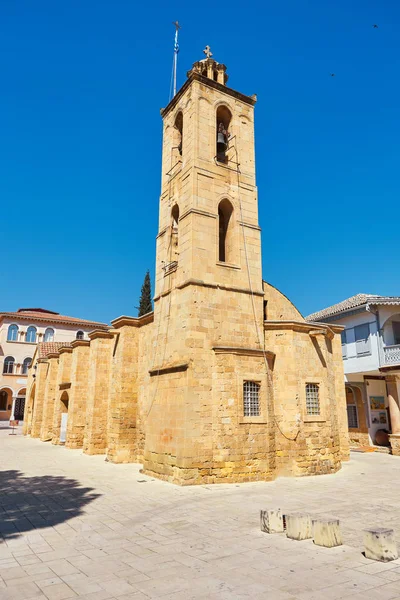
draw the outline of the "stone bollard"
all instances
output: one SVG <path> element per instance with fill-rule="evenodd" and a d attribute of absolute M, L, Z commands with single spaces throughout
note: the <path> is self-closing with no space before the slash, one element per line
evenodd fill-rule
<path fill-rule="evenodd" d="M 283 520 L 282 514 L 279 508 L 276 510 L 272 510 L 260 511 L 260 517 L 261 531 L 268 533 L 280 533 L 284 531 Z"/>
<path fill-rule="evenodd" d="M 296 540 L 303 540 L 312 538 L 312 527 L 311 518 L 309 514 L 303 513 L 290 513 L 285 515 L 286 521 L 286 534 L 288 538 Z"/>
<path fill-rule="evenodd" d="M 365 557 L 376 561 L 387 562 L 394 560 L 398 558 L 398 553 L 394 535 L 394 529 L 376 528 L 374 529 L 370 529 L 364 530 L 364 541 Z"/>
<path fill-rule="evenodd" d="M 330 548 L 342 545 L 342 538 L 340 528 L 339 519 L 335 518 L 322 518 L 312 519 L 313 537 L 314 543 L 317 545 Z"/>

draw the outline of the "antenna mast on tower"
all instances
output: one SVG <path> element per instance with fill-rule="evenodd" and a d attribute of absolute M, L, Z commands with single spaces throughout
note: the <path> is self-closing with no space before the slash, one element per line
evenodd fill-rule
<path fill-rule="evenodd" d="M 181 27 L 178 21 L 172 22 L 175 27 L 174 53 L 173 68 L 173 98 L 176 94 L 176 84 L 177 64 L 177 60 L 179 51 L 178 34 L 179 30 Z"/>

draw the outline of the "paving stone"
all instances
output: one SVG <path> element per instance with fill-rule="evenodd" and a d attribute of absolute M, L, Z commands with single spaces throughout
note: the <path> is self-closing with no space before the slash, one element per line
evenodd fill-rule
<path fill-rule="evenodd" d="M 62 600 L 72 598 L 83 600 L 141 600 L 158 597 L 168 600 L 215 599 L 328 600 L 346 597 L 400 599 L 400 559 L 389 563 L 372 563 L 362 556 L 362 530 L 371 524 L 392 527 L 400 533 L 400 499 L 393 481 L 400 476 L 400 459 L 385 455 L 355 455 L 336 475 L 299 479 L 279 479 L 273 482 L 241 485 L 201 486 L 180 488 L 161 481 L 139 484 L 139 465 L 128 464 L 115 466 L 104 462 L 104 456 L 90 456 L 17 436 L 13 441 L 13 453 L 8 452 L 8 441 L 0 434 L 0 448 L 8 457 L 7 469 L 23 470 L 24 474 L 18 489 L 23 497 L 16 512 L 27 519 L 40 508 L 46 526 L 6 537 L 0 548 L 0 600 Z M 293 542 L 282 535 L 267 536 L 259 531 L 259 512 L 262 507 L 281 506 L 284 511 L 309 513 L 314 517 L 334 514 L 340 517 L 345 546 L 330 549 L 317 547 L 310 541 Z M 64 477 L 70 482 L 71 494 L 60 494 L 56 484 L 46 484 L 41 493 L 30 494 L 22 489 L 22 480 Z M 97 497 L 80 507 L 80 514 L 68 520 L 68 507 L 80 502 L 82 488 Z M 49 525 L 55 515 L 67 522 Z"/>

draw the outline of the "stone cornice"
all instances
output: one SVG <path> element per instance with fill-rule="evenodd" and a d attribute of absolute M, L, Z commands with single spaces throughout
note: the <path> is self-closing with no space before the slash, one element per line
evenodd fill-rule
<path fill-rule="evenodd" d="M 250 348 L 238 347 L 219 346 L 215 346 L 212 348 L 216 354 L 232 354 L 244 356 L 250 356 L 265 357 L 269 359 L 275 359 L 275 353 L 267 350 Z"/>
<path fill-rule="evenodd" d="M 177 372 L 182 372 L 187 370 L 189 366 L 188 361 L 183 363 L 172 363 L 167 365 L 156 367 L 148 371 L 151 376 L 156 376 L 168 373 Z"/>
<path fill-rule="evenodd" d="M 162 118 L 165 118 L 170 111 L 176 106 L 181 98 L 192 83 L 192 82 L 197 81 L 210 88 L 215 89 L 222 93 L 235 98 L 251 106 L 254 106 L 257 100 L 255 96 L 247 96 L 237 91 L 200 74 L 195 72 L 191 72 L 186 81 L 174 97 L 165 108 L 161 109 L 160 111 Z"/>
<path fill-rule="evenodd" d="M 264 291 L 253 291 L 248 288 L 242 288 L 234 286 L 230 286 L 223 284 L 217 284 L 196 279 L 191 278 L 184 281 L 184 282 L 177 286 L 177 289 L 181 289 L 190 285 L 202 287 L 206 287 L 215 289 L 219 289 L 227 291 L 232 291 L 240 293 L 248 294 L 252 294 L 256 296 L 264 297 Z"/>
<path fill-rule="evenodd" d="M 74 340 L 71 344 L 72 349 L 74 349 L 78 347 L 86 347 L 90 346 L 90 341 L 88 340 Z"/>
<path fill-rule="evenodd" d="M 342 326 L 335 326 L 324 324 L 320 324 L 303 321 L 288 320 L 276 321 L 264 321 L 264 330 L 291 330 L 302 331 L 309 334 L 312 338 L 318 335 L 326 335 L 332 339 L 335 333 L 339 333 L 345 328 Z"/>
<path fill-rule="evenodd" d="M 59 348 L 58 351 L 59 354 L 66 353 L 72 353 L 72 347 L 70 346 L 63 346 Z"/>
<path fill-rule="evenodd" d="M 182 214 L 182 215 L 179 219 L 179 221 L 183 220 L 186 217 L 191 214 L 197 214 L 203 216 L 209 217 L 215 219 L 216 219 L 218 215 L 204 210 L 194 208 L 190 208 Z"/>
<path fill-rule="evenodd" d="M 46 363 L 48 362 L 47 357 L 45 358 L 38 358 L 37 363 Z"/>
<path fill-rule="evenodd" d="M 154 313 L 153 311 L 146 314 L 141 317 L 136 318 L 127 316 L 121 316 L 111 321 L 111 323 L 114 329 L 118 329 L 124 326 L 141 327 L 149 323 L 153 322 L 154 318 Z"/>
<path fill-rule="evenodd" d="M 97 339 L 101 338 L 104 339 L 110 339 L 114 336 L 113 335 L 110 331 L 96 330 L 89 333 L 88 336 L 89 337 L 91 341 Z"/>
<path fill-rule="evenodd" d="M 47 356 L 48 359 L 57 358 L 59 358 L 59 352 L 55 352 L 53 353 L 48 353 Z"/>

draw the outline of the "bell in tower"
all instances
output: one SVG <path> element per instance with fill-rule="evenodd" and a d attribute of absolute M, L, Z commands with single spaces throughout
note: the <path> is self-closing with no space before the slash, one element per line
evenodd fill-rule
<path fill-rule="evenodd" d="M 228 133 L 225 127 L 223 122 L 218 123 L 217 138 L 217 160 L 220 162 L 226 162 L 226 152 L 228 145 Z"/>

